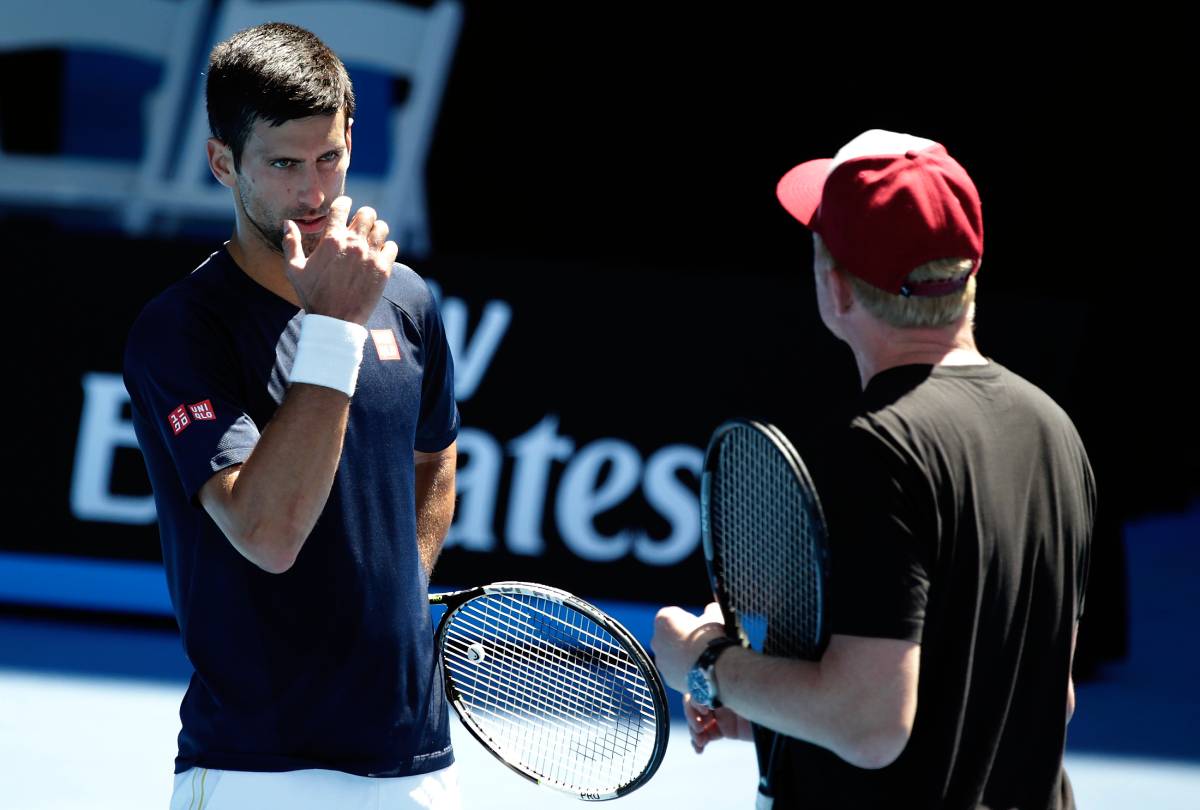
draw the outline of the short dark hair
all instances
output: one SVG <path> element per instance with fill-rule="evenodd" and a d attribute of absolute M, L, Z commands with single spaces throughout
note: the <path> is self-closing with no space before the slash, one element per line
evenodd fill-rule
<path fill-rule="evenodd" d="M 343 109 L 348 124 L 355 111 L 355 99 L 351 81 L 343 63 L 319 38 L 309 31 L 292 24 L 273 22 L 246 29 L 215 46 L 210 56 L 206 80 L 206 99 L 209 122 L 212 135 L 232 148 L 235 169 L 239 169 L 243 150 L 255 120 L 262 119 L 274 127 L 291 120 L 316 115 L 333 115 Z"/>

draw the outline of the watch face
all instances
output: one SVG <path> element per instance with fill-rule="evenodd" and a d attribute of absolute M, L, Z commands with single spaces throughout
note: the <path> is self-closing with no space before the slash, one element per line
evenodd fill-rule
<path fill-rule="evenodd" d="M 711 685 L 703 670 L 697 666 L 693 666 L 688 673 L 687 686 L 693 702 L 705 708 L 711 708 L 712 694 Z"/>

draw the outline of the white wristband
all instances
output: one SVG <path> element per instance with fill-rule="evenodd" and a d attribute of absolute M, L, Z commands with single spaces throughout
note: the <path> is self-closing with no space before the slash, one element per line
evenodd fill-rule
<path fill-rule="evenodd" d="M 352 397 L 355 389 L 364 346 L 368 333 L 365 327 L 355 323 L 315 314 L 305 314 L 301 322 L 300 335 L 290 378 L 291 383 L 306 383 L 337 389 Z"/>

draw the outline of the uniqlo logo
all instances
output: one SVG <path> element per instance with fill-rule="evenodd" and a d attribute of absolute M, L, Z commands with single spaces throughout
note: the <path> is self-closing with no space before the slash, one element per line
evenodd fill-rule
<path fill-rule="evenodd" d="M 215 413 L 209 399 L 204 401 L 190 405 L 189 410 L 193 419 L 200 421 L 211 420 L 215 420 Z"/>
<path fill-rule="evenodd" d="M 371 329 L 370 333 L 377 350 L 378 357 L 382 361 L 402 359 L 396 340 L 394 333 L 391 329 Z"/>
<path fill-rule="evenodd" d="M 189 416 L 185 406 L 181 404 L 168 415 L 168 420 L 175 436 L 180 434 L 186 427 L 190 425 L 192 420 Z"/>

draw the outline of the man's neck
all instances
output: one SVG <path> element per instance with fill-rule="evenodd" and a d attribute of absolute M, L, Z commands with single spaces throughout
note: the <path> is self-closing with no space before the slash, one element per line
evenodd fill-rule
<path fill-rule="evenodd" d="M 873 377 L 885 370 L 906 365 L 943 365 L 948 366 L 985 365 L 989 362 L 978 350 L 975 343 L 971 321 L 965 319 L 958 324 L 944 328 L 899 329 L 882 324 L 858 347 L 852 347 L 860 375 L 861 384 L 864 389 Z"/>
<path fill-rule="evenodd" d="M 273 250 L 254 234 L 247 234 L 241 227 L 236 227 L 227 245 L 230 256 L 239 267 L 253 280 L 271 292 L 299 307 L 301 303 L 284 270 L 284 260 L 281 254 Z"/>

